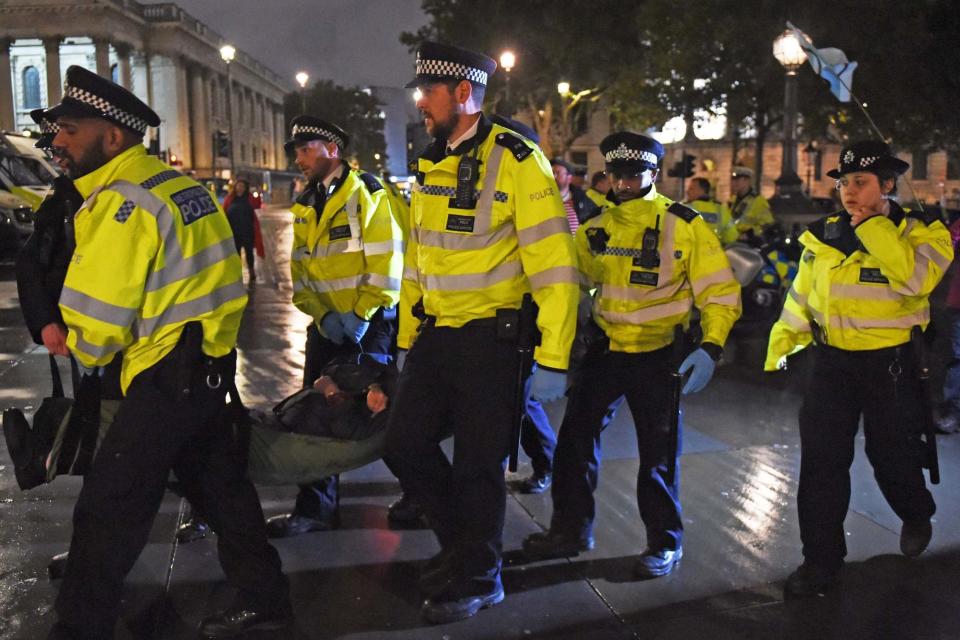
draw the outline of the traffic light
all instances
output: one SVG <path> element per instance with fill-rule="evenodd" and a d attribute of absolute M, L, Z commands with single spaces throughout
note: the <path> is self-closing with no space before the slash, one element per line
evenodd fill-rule
<path fill-rule="evenodd" d="M 682 160 L 674 163 L 672 167 L 667 172 L 669 177 L 684 178 L 693 176 L 696 171 L 696 167 L 695 164 L 696 156 L 688 154 L 684 154 Z"/>
<path fill-rule="evenodd" d="M 217 130 L 214 134 L 214 147 L 217 158 L 218 157 L 230 158 L 230 139 L 228 133 L 222 130 Z"/>

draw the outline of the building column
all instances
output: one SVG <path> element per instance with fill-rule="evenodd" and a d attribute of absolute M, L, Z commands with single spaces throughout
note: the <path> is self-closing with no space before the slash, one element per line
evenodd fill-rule
<path fill-rule="evenodd" d="M 109 59 L 109 41 L 104 39 L 94 39 L 96 68 L 96 73 L 104 78 L 111 79 L 111 74 Z"/>
<path fill-rule="evenodd" d="M 287 156 L 282 143 L 286 140 L 284 115 L 281 107 L 274 113 L 276 137 L 278 141 L 275 150 L 277 161 L 277 169 L 282 171 L 287 169 Z"/>
<path fill-rule="evenodd" d="M 131 49 L 130 45 L 122 44 L 115 45 L 119 62 L 119 80 L 123 87 L 132 91 L 133 86 L 131 61 L 130 59 Z"/>
<path fill-rule="evenodd" d="M 11 80 L 12 75 L 9 48 L 12 40 L 8 38 L 0 38 L 0 130 L 15 130 L 15 108 L 12 83 Z"/>
<path fill-rule="evenodd" d="M 267 143 L 269 151 L 267 164 L 268 168 L 277 168 L 276 157 L 277 141 L 275 127 L 273 123 L 273 106 L 265 96 L 264 98 L 263 111 L 264 122 L 264 126 L 266 130 Z"/>
<path fill-rule="evenodd" d="M 47 83 L 47 105 L 51 106 L 60 102 L 62 98 L 62 84 L 60 68 L 60 54 L 59 49 L 62 38 L 58 36 L 56 37 L 43 39 L 43 44 L 45 51 L 46 83 Z"/>
<path fill-rule="evenodd" d="M 191 146 L 193 154 L 191 166 L 196 170 L 207 167 L 207 163 L 212 163 L 212 146 L 210 126 L 211 116 L 206 95 L 207 74 L 205 69 L 198 65 L 191 65 L 188 69 L 192 142 Z"/>

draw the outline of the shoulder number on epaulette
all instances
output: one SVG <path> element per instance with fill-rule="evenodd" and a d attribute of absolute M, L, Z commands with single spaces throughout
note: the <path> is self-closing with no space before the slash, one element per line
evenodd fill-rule
<path fill-rule="evenodd" d="M 371 194 L 383 189 L 383 186 L 375 176 L 369 173 L 365 172 L 359 175 L 360 178 L 364 183 L 368 190 Z"/>
<path fill-rule="evenodd" d="M 667 211 L 679 217 L 688 223 L 691 223 L 694 219 L 700 215 L 697 211 L 680 203 L 675 202 L 669 206 Z"/>
<path fill-rule="evenodd" d="M 504 132 L 496 133 L 495 140 L 496 144 L 504 147 L 513 154 L 517 161 L 522 161 L 533 153 L 533 149 L 525 142 L 521 139 L 509 133 Z"/>

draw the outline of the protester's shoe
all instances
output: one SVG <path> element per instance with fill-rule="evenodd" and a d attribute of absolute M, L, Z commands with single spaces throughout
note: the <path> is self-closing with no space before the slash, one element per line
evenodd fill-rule
<path fill-rule="evenodd" d="M 433 624 L 443 624 L 465 619 L 474 616 L 481 610 L 502 602 L 505 596 L 501 582 L 498 578 L 493 586 L 487 591 L 480 593 L 473 592 L 470 584 L 452 584 L 424 602 L 421 612 L 424 619 Z"/>
<path fill-rule="evenodd" d="M 285 609 L 277 611 L 259 611 L 247 608 L 235 607 L 204 619 L 199 628 L 201 638 L 210 639 L 229 638 L 238 636 L 252 630 L 265 631 L 285 629 L 291 625 L 293 617 L 289 609 Z"/>
<path fill-rule="evenodd" d="M 403 493 L 400 498 L 391 504 L 388 508 L 387 516 L 389 521 L 396 524 L 411 524 L 420 520 L 424 513 L 421 502 L 417 499 L 412 497 L 408 493 Z"/>
<path fill-rule="evenodd" d="M 179 527 L 176 533 L 176 538 L 179 543 L 184 544 L 205 538 L 211 532 L 211 528 L 203 519 L 193 516 L 189 520 Z"/>
<path fill-rule="evenodd" d="M 932 526 L 930 520 L 922 520 L 920 521 L 904 521 L 902 526 L 900 538 L 900 548 L 902 553 L 908 557 L 916 557 L 922 554 L 928 546 L 932 536 Z"/>
<path fill-rule="evenodd" d="M 17 410 L 10 410 L 3 413 L 3 431 L 9 455 L 14 467 L 15 478 L 21 490 L 28 490 L 46 482 L 46 472 L 43 455 L 35 455 L 31 441 L 32 437 L 30 426 L 23 414 Z"/>
<path fill-rule="evenodd" d="M 540 494 L 548 490 L 552 484 L 552 473 L 538 474 L 535 473 L 522 481 L 519 486 L 519 491 L 524 494 Z"/>
<path fill-rule="evenodd" d="M 63 552 L 52 557 L 48 563 L 48 575 L 51 580 L 59 580 L 63 578 L 65 574 L 68 557 L 68 552 Z"/>
<path fill-rule="evenodd" d="M 524 552 L 530 559 L 537 560 L 577 556 L 579 553 L 593 549 L 595 545 L 593 536 L 581 538 L 549 530 L 545 532 L 531 534 L 523 542 L 522 547 Z"/>
<path fill-rule="evenodd" d="M 827 591 L 837 583 L 839 568 L 829 568 L 805 562 L 800 567 L 788 576 L 784 586 L 784 595 L 788 598 L 803 598 L 821 594 Z"/>
<path fill-rule="evenodd" d="M 418 583 L 422 591 L 426 593 L 434 593 L 439 591 L 457 576 L 458 568 L 456 552 L 450 548 L 441 551 L 426 561 L 422 566 Z"/>
<path fill-rule="evenodd" d="M 634 571 L 635 575 L 640 578 L 652 578 L 664 576 L 672 572 L 679 563 L 682 557 L 682 546 L 675 549 L 661 549 L 657 550 L 647 549 L 640 557 L 635 566 Z"/>
<path fill-rule="evenodd" d="M 337 528 L 339 518 L 335 515 L 330 518 L 319 519 L 311 518 L 292 513 L 271 517 L 267 521 L 268 538 L 283 538 L 292 537 L 316 531 L 328 531 Z"/>

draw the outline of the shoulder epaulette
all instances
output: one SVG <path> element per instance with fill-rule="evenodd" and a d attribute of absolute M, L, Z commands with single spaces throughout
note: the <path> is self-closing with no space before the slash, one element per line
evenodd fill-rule
<path fill-rule="evenodd" d="M 310 186 L 303 191 L 296 199 L 296 203 L 301 205 L 310 207 L 314 206 L 315 202 L 315 196 L 316 194 L 314 186 Z"/>
<path fill-rule="evenodd" d="M 383 186 L 380 182 L 374 175 L 367 172 L 363 172 L 359 174 L 359 176 L 371 194 L 383 189 Z"/>
<path fill-rule="evenodd" d="M 697 211 L 678 202 L 675 202 L 668 207 L 667 211 L 679 217 L 688 223 L 691 223 L 694 219 L 700 215 Z"/>
<path fill-rule="evenodd" d="M 926 225 L 928 226 L 938 221 L 943 222 L 942 218 L 938 211 L 930 210 L 912 210 L 906 213 L 906 217 L 922 221 Z"/>
<path fill-rule="evenodd" d="M 522 161 L 533 153 L 533 149 L 525 142 L 520 138 L 507 132 L 501 131 L 495 135 L 495 143 L 504 147 L 513 154 L 517 161 Z"/>

